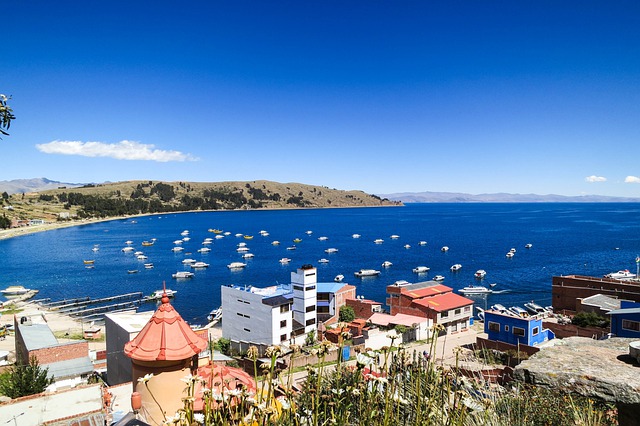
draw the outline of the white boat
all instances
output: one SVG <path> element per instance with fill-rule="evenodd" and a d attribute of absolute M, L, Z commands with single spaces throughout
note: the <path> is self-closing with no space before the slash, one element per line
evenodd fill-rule
<path fill-rule="evenodd" d="M 484 321 L 485 317 L 484 310 L 481 308 L 476 306 L 476 308 L 478 311 L 478 312 L 477 316 L 480 321 Z"/>
<path fill-rule="evenodd" d="M 215 239 L 220 239 L 224 238 L 224 235 L 217 235 L 216 234 Z"/>
<path fill-rule="evenodd" d="M 522 318 L 529 317 L 529 313 L 524 308 L 517 306 L 512 306 L 508 309 L 517 316 Z"/>
<path fill-rule="evenodd" d="M 269 233 L 265 231 L 266 232 L 260 232 L 261 236 L 265 236 L 264 237 L 271 235 Z"/>
<path fill-rule="evenodd" d="M 208 247 L 204 247 L 199 249 L 196 251 L 202 253 L 207 253 L 211 251 L 212 250 Z"/>
<path fill-rule="evenodd" d="M 329 240 L 328 239 L 328 237 L 324 236 L 322 236 L 318 238 L 318 240 L 323 241 Z"/>
<path fill-rule="evenodd" d="M 340 274 L 338 274 L 334 279 L 335 282 L 342 282 L 344 279 L 344 275 Z"/>
<path fill-rule="evenodd" d="M 516 253 L 516 249 L 514 248 L 512 248 L 508 251 L 515 254 Z"/>
<path fill-rule="evenodd" d="M 610 274 L 605 275 L 606 278 L 619 279 L 619 280 L 630 279 L 636 278 L 636 274 L 631 273 L 629 270 L 625 269 L 626 270 L 620 270 L 616 272 L 608 273 Z"/>
<path fill-rule="evenodd" d="M 184 248 L 179 246 L 177 246 L 170 249 L 174 252 L 179 252 L 184 250 Z"/>
<path fill-rule="evenodd" d="M 213 322 L 218 321 L 222 319 L 222 307 L 215 309 L 210 312 L 207 317 L 208 322 Z"/>
<path fill-rule="evenodd" d="M 528 248 L 532 248 L 532 244 L 530 243 L 529 243 L 525 245 L 525 248 L 530 249 Z"/>
<path fill-rule="evenodd" d="M 246 259 L 253 258 L 254 256 L 254 254 L 252 253 L 246 253 L 242 255 L 242 258 Z"/>
<path fill-rule="evenodd" d="M 412 247 L 408 244 L 407 244 L 405 245 L 404 246 L 405 249 L 409 249 Z"/>
<path fill-rule="evenodd" d="M 92 251 L 95 252 L 99 251 L 99 248 L 98 247 L 94 247 L 93 246 Z"/>
<path fill-rule="evenodd" d="M 245 267 L 246 265 L 245 263 L 239 262 L 232 262 L 226 266 L 230 269 L 241 269 Z"/>
<path fill-rule="evenodd" d="M 182 236 L 186 236 L 189 235 L 189 231 L 187 230 L 185 230 L 182 232 L 181 233 Z"/>
<path fill-rule="evenodd" d="M 423 246 L 427 245 L 427 242 L 425 241 L 419 241 L 419 243 L 417 243 L 421 246 Z"/>
<path fill-rule="evenodd" d="M 329 263 L 329 260 L 325 258 L 322 258 L 318 260 L 318 263 L 324 264 Z"/>
<path fill-rule="evenodd" d="M 437 275 L 433 277 L 433 281 L 441 282 L 445 280 L 445 277 L 441 275 Z"/>
<path fill-rule="evenodd" d="M 425 273 L 429 271 L 430 269 L 429 267 L 425 266 L 418 266 L 414 268 L 413 267 L 413 272 L 416 273 L 420 274 L 421 273 Z"/>
<path fill-rule="evenodd" d="M 247 243 L 246 245 L 246 242 L 240 242 L 242 243 L 238 243 L 237 246 L 238 247 L 246 247 Z"/>
<path fill-rule="evenodd" d="M 399 287 L 406 286 L 412 284 L 405 280 L 398 280 L 393 283 L 393 286 Z"/>
<path fill-rule="evenodd" d="M 183 236 L 182 241 L 186 242 L 190 241 L 190 237 L 184 237 Z"/>
<path fill-rule="evenodd" d="M 212 241 L 210 240 L 206 240 L 202 242 L 202 245 L 208 245 L 212 244 Z"/>
<path fill-rule="evenodd" d="M 329 248 L 323 251 L 326 251 L 324 252 L 329 254 L 338 252 L 338 249 L 336 248 Z"/>
<path fill-rule="evenodd" d="M 399 237 L 399 235 L 394 235 L 396 234 L 392 235 L 389 237 L 392 239 L 398 239 Z"/>
<path fill-rule="evenodd" d="M 486 271 L 482 269 L 480 269 L 476 271 L 474 275 L 475 277 L 476 278 L 481 279 L 485 277 L 486 275 Z"/>
<path fill-rule="evenodd" d="M 296 250 L 297 247 L 294 245 L 295 246 L 290 246 L 285 249 L 287 250 Z"/>
<path fill-rule="evenodd" d="M 376 244 L 382 244 L 384 240 L 382 239 L 375 239 L 374 242 Z"/>
<path fill-rule="evenodd" d="M 361 236 L 360 234 L 354 233 L 356 234 L 352 234 L 352 238 L 360 238 Z"/>
<path fill-rule="evenodd" d="M 282 264 L 289 264 L 287 263 L 291 262 L 291 259 L 290 258 L 282 258 L 278 261 Z"/>
<path fill-rule="evenodd" d="M 491 306 L 491 310 L 495 311 L 499 313 L 510 315 L 513 315 L 513 313 L 507 309 L 507 308 L 500 304 L 495 304 Z"/>
<path fill-rule="evenodd" d="M 388 261 L 383 261 L 385 262 L 382 262 L 381 266 L 385 268 L 389 267 L 393 265 L 392 262 Z"/>
<path fill-rule="evenodd" d="M 225 236 L 227 236 L 231 235 L 231 232 L 227 231 L 222 234 Z"/>
<path fill-rule="evenodd" d="M 251 250 L 247 247 L 239 247 L 235 250 L 239 253 L 244 253 L 249 251 Z"/>
<path fill-rule="evenodd" d="M 528 310 L 531 314 L 535 315 L 540 314 L 544 314 L 548 313 L 548 310 L 532 301 L 530 302 L 524 303 L 524 308 Z"/>
<path fill-rule="evenodd" d="M 307 235 L 311 235 L 313 232 L 314 231 L 308 230 L 306 232 Z"/>
<path fill-rule="evenodd" d="M 139 255 L 138 255 L 135 257 L 139 260 L 147 260 L 148 258 L 148 256 L 141 254 Z"/>
<path fill-rule="evenodd" d="M 468 286 L 463 288 L 459 290 L 458 291 L 463 294 L 488 294 L 493 292 L 489 289 L 483 286 L 470 285 Z"/>
<path fill-rule="evenodd" d="M 180 245 L 184 242 L 181 240 L 175 240 L 173 243 L 176 245 Z"/>
<path fill-rule="evenodd" d="M 153 301 L 154 300 L 161 300 L 165 293 L 168 298 L 170 298 L 174 297 L 177 292 L 177 291 L 169 289 L 165 289 L 167 290 L 157 290 L 153 293 L 150 295 L 145 297 L 145 300 Z"/>
<path fill-rule="evenodd" d="M 195 275 L 193 272 L 185 271 L 179 271 L 173 274 L 172 273 L 172 278 L 177 279 L 184 279 L 191 278 Z"/>
<path fill-rule="evenodd" d="M 353 274 L 357 277 L 361 277 L 376 276 L 380 274 L 380 271 L 372 269 L 361 269 Z"/>
<path fill-rule="evenodd" d="M 6 288 L 0 291 L 3 295 L 8 296 L 13 296 L 22 295 L 27 293 L 32 290 L 24 287 L 25 286 L 14 285 Z"/>
<path fill-rule="evenodd" d="M 206 242 L 211 242 L 214 240 L 210 237 L 205 238 L 203 241 Z"/>
<path fill-rule="evenodd" d="M 460 270 L 462 267 L 462 265 L 460 264 L 455 264 L 451 266 L 450 270 L 453 272 Z"/>
<path fill-rule="evenodd" d="M 143 252 L 141 251 L 137 251 L 133 254 L 136 256 L 143 255 Z"/>
<path fill-rule="evenodd" d="M 274 245 L 278 245 L 281 243 L 277 240 L 275 240 L 270 244 Z"/>
<path fill-rule="evenodd" d="M 512 258 L 514 255 L 514 253 L 512 252 L 508 252 L 506 255 L 507 258 Z"/>
<path fill-rule="evenodd" d="M 260 230 L 259 233 L 261 235 L 267 234 L 269 233 L 265 230 Z"/>
<path fill-rule="evenodd" d="M 154 268 L 154 264 L 152 263 L 145 263 L 144 266 L 146 269 L 152 269 Z"/>
<path fill-rule="evenodd" d="M 133 252 L 134 250 L 134 248 L 129 246 L 125 247 L 120 250 L 123 252 Z"/>
<path fill-rule="evenodd" d="M 244 234 L 240 233 L 236 233 L 235 236 L 236 237 L 243 237 Z"/>
<path fill-rule="evenodd" d="M 197 261 L 199 262 L 192 263 L 191 266 L 193 268 L 205 268 L 209 266 L 210 265 L 206 263 L 201 261 Z"/>
<path fill-rule="evenodd" d="M 183 259 L 182 262 L 184 264 L 191 264 L 196 262 L 196 260 L 195 259 L 187 258 L 185 259 Z"/>
<path fill-rule="evenodd" d="M 125 244 L 129 245 L 133 244 L 133 241 L 129 240 L 124 242 L 126 243 Z"/>
<path fill-rule="evenodd" d="M 449 247 L 447 246 L 443 246 L 441 249 L 442 252 L 446 252 L 449 251 Z"/>

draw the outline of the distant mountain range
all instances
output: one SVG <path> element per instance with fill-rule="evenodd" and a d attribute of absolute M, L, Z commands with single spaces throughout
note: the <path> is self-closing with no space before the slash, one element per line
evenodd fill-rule
<path fill-rule="evenodd" d="M 566 196 L 550 194 L 546 195 L 528 194 L 513 194 L 505 193 L 483 194 L 474 195 L 465 193 L 433 192 L 425 191 L 427 192 L 413 192 L 386 194 L 376 194 L 379 196 L 394 201 L 400 201 L 404 203 L 477 203 L 490 202 L 511 203 L 522 202 L 539 203 L 562 202 L 640 202 L 640 198 L 615 197 L 598 195 Z"/>
<path fill-rule="evenodd" d="M 50 180 L 46 178 L 34 178 L 30 179 L 19 179 L 7 181 L 0 181 L 0 193 L 7 192 L 9 195 L 17 193 L 39 192 L 40 191 L 52 189 L 57 189 L 61 187 L 72 188 L 83 186 L 85 184 L 71 183 L 66 183 Z"/>

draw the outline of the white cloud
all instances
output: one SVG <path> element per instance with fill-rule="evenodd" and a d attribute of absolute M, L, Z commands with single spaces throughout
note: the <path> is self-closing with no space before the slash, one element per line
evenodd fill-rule
<path fill-rule="evenodd" d="M 590 182 L 604 182 L 608 180 L 604 177 L 592 175 L 585 178 L 585 181 Z"/>
<path fill-rule="evenodd" d="M 155 149 L 155 146 L 151 144 L 144 144 L 134 141 L 124 140 L 114 144 L 99 142 L 63 141 L 56 140 L 45 144 L 37 144 L 36 148 L 42 152 L 49 154 L 76 155 L 88 157 L 108 157 L 120 160 L 134 160 L 164 162 L 170 162 L 197 161 L 198 159 L 189 154 L 186 154 L 179 151 Z"/>
<path fill-rule="evenodd" d="M 640 183 L 640 177 L 632 176 L 627 176 L 625 179 L 625 183 Z"/>

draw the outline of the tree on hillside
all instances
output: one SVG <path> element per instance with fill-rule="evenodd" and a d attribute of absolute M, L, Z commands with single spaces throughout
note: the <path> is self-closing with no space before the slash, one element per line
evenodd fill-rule
<path fill-rule="evenodd" d="M 354 320 L 356 316 L 353 308 L 349 306 L 344 305 L 340 307 L 339 314 L 339 321 L 344 322 L 350 322 Z"/>
<path fill-rule="evenodd" d="M 6 102 L 11 98 L 4 95 L 5 94 L 0 94 L 0 135 L 10 135 L 7 131 L 10 127 L 11 121 L 15 119 L 15 116 L 13 115 L 11 107 Z"/>
<path fill-rule="evenodd" d="M 19 362 L 10 367 L 7 374 L 3 376 L 0 382 L 0 393 L 13 399 L 20 397 L 44 392 L 47 387 L 54 382 L 53 376 L 49 377 L 48 372 L 48 368 L 41 368 L 36 358 L 32 356 L 28 365 L 23 364 Z"/>

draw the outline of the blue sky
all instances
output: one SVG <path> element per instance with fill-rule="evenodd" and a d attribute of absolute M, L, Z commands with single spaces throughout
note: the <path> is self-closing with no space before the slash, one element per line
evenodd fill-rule
<path fill-rule="evenodd" d="M 41 177 L 67 182 L 98 182 L 136 179 L 201 181 L 256 180 L 295 182 L 377 193 L 432 191 L 479 193 L 501 192 L 573 195 L 589 194 L 640 197 L 640 2 L 540 1 L 313 1 L 265 2 L 261 1 L 103 2 L 6 1 L 3 7 L 0 92 L 10 96 L 16 119 L 0 145 L 0 180 Z"/>

